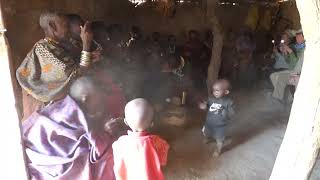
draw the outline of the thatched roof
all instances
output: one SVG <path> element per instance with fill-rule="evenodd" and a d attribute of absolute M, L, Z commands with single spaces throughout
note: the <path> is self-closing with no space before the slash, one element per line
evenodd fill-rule
<path fill-rule="evenodd" d="M 279 3 L 292 1 L 294 0 L 219 0 L 219 4 L 231 5 L 248 4 L 254 4 L 267 5 L 271 5 Z"/>

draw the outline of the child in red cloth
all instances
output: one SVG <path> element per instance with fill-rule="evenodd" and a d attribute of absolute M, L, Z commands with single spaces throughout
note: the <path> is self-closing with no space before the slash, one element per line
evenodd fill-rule
<path fill-rule="evenodd" d="M 166 165 L 169 146 L 167 142 L 158 136 L 150 134 L 146 131 L 153 125 L 153 119 L 154 111 L 150 104 L 144 99 L 134 99 L 127 104 L 125 108 L 125 121 L 132 131 L 128 131 L 128 135 L 121 136 L 117 141 L 113 143 L 114 165 L 114 171 L 117 180 L 163 180 L 164 177 L 160 167 Z"/>

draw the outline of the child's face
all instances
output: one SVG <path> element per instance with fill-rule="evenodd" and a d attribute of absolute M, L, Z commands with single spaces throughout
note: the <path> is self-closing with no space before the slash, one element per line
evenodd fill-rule
<path fill-rule="evenodd" d="M 213 92 L 212 92 L 214 97 L 216 98 L 220 98 L 224 96 L 226 94 L 226 90 L 223 88 L 222 84 L 218 83 L 219 84 L 214 84 L 213 88 Z"/>
<path fill-rule="evenodd" d="M 301 44 L 304 43 L 305 39 L 304 41 L 304 37 L 303 34 L 297 34 L 296 37 L 296 42 L 297 44 Z"/>

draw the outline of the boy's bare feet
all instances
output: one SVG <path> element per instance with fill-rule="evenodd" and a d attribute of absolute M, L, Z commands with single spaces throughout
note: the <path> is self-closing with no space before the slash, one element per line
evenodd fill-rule
<path fill-rule="evenodd" d="M 223 143 L 223 147 L 230 145 L 232 143 L 232 139 L 231 138 L 227 138 Z"/>
<path fill-rule="evenodd" d="M 220 152 L 216 151 L 214 151 L 212 155 L 213 158 L 219 157 L 220 156 Z"/>
<path fill-rule="evenodd" d="M 227 139 L 222 142 L 217 142 L 217 146 L 215 151 L 213 152 L 212 156 L 215 157 L 219 157 L 222 151 L 222 148 L 231 144 L 232 143 L 232 139 L 230 138 Z"/>

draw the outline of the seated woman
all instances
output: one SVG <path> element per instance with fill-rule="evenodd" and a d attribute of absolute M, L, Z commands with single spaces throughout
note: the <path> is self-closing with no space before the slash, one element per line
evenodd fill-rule
<path fill-rule="evenodd" d="M 17 79 L 23 90 L 23 120 L 33 112 L 48 102 L 58 100 L 65 96 L 68 90 L 68 87 L 71 81 L 80 74 L 86 71 L 91 64 L 91 57 L 90 52 L 92 41 L 92 34 L 89 27 L 91 25 L 87 22 L 81 30 L 81 37 L 83 46 L 81 56 L 81 61 L 76 60 L 72 54 L 67 50 L 69 46 L 69 33 L 68 20 L 66 16 L 62 14 L 54 12 L 50 12 L 44 13 L 40 16 L 40 25 L 45 34 L 45 38 L 37 42 L 17 70 L 16 75 Z"/>
<path fill-rule="evenodd" d="M 112 118 L 107 112 L 108 108 L 104 100 L 105 92 L 100 88 L 98 83 L 89 77 L 81 77 L 74 82 L 70 89 L 70 94 L 63 99 L 48 105 L 42 109 L 33 113 L 22 125 L 24 147 L 26 152 L 27 160 L 27 168 L 31 179 L 43 180 L 54 179 L 71 179 L 96 180 L 103 179 L 114 180 L 113 165 L 113 157 L 111 147 L 113 141 L 121 135 L 121 123 L 123 122 Z"/>

